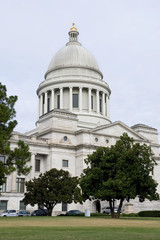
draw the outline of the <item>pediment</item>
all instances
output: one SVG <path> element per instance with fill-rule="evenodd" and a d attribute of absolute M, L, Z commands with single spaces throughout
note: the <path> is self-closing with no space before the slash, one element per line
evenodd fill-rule
<path fill-rule="evenodd" d="M 136 140 L 142 141 L 146 141 L 149 140 L 140 134 L 136 132 L 131 128 L 127 126 L 127 125 L 120 121 L 117 121 L 110 124 L 108 124 L 98 127 L 97 127 L 91 130 L 92 134 L 93 133 L 104 135 L 107 135 L 115 137 L 117 137 L 119 138 L 124 132 L 128 134 L 128 136 L 134 138 Z"/>

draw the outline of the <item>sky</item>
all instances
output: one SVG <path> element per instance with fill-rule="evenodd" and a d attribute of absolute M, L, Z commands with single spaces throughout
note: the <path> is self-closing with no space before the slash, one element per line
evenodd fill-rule
<path fill-rule="evenodd" d="M 35 128 L 35 124 L 38 118 L 38 98 L 36 92 L 38 86 L 44 79 L 44 75 L 52 58 L 58 50 L 65 46 L 68 41 L 68 33 L 74 22 L 79 32 L 79 42 L 94 55 L 105 80 L 109 85 L 111 90 L 110 103 L 111 122 L 120 120 L 129 126 L 139 123 L 145 124 L 155 128 L 160 132 L 160 0 L 71 0 L 0 0 L 0 82 L 7 86 L 7 95 L 18 95 L 18 100 L 15 106 L 16 110 L 16 119 L 18 123 L 15 130 L 23 133 L 31 130 Z"/>

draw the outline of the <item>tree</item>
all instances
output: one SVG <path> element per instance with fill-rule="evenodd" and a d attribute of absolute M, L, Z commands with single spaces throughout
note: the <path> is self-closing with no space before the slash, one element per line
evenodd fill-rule
<path fill-rule="evenodd" d="M 81 175 L 80 185 L 82 189 L 83 195 L 84 200 L 90 198 L 109 201 L 111 212 L 112 217 L 119 217 L 123 202 L 126 200 L 135 199 L 136 195 L 142 203 L 145 199 L 154 200 L 158 200 L 159 196 L 156 190 L 157 184 L 151 176 L 151 172 L 156 164 L 156 163 L 152 156 L 151 148 L 145 144 L 135 143 L 132 137 L 131 139 L 125 132 L 116 143 L 114 146 L 108 147 L 99 147 L 93 154 L 89 155 L 85 161 L 88 166 L 83 172 L 82 177 Z M 119 200 L 118 212 L 114 214 L 114 204 L 115 200 Z"/>
<path fill-rule="evenodd" d="M 17 100 L 17 96 L 11 96 L 7 97 L 7 91 L 6 86 L 0 83 L 0 155 L 4 156 L 8 156 L 7 157 L 5 162 L 0 161 L 0 185 L 4 184 L 5 178 L 5 174 L 8 174 L 17 169 L 19 175 L 22 174 L 26 174 L 30 171 L 31 167 L 29 167 L 26 165 L 30 158 L 29 148 L 27 144 L 26 146 L 23 141 L 19 141 L 17 145 L 19 146 L 13 150 L 10 149 L 10 138 L 13 131 L 13 130 L 17 124 L 17 122 L 14 118 L 16 114 L 16 112 L 14 108 L 14 106 Z"/>
<path fill-rule="evenodd" d="M 71 203 L 72 201 L 77 202 L 81 202 L 81 191 L 79 187 L 78 186 L 78 182 L 79 182 L 77 177 L 71 177 L 68 171 L 60 170 L 56 170 L 58 169 L 54 168 L 49 171 L 45 172 L 44 174 L 40 174 L 38 178 L 34 178 L 34 179 L 27 182 L 26 183 L 26 191 L 25 196 L 23 200 L 26 205 L 29 204 L 33 207 L 36 203 L 42 211 L 44 207 L 48 209 L 48 215 L 51 216 L 53 208 L 54 208 L 56 204 L 63 202 L 64 203 Z"/>

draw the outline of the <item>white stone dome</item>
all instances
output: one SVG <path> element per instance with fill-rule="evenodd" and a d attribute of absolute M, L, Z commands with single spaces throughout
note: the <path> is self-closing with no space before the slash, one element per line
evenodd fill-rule
<path fill-rule="evenodd" d="M 51 114 L 58 109 L 59 113 L 64 112 L 67 114 L 76 114 L 78 123 L 77 124 L 77 129 L 85 128 L 86 129 L 90 129 L 101 124 L 106 124 L 110 123 L 109 102 L 109 97 L 111 92 L 109 87 L 107 83 L 103 80 L 103 76 L 99 69 L 98 65 L 95 59 L 92 54 L 81 45 L 78 41 L 78 36 L 79 34 L 73 23 L 73 26 L 69 33 L 69 42 L 62 49 L 57 52 L 53 58 L 50 63 L 47 71 L 45 75 L 45 79 L 39 86 L 37 93 L 39 97 L 40 103 L 39 113 L 40 119 L 43 115 L 46 116 Z"/>
<path fill-rule="evenodd" d="M 87 50 L 78 42 L 69 42 L 66 46 L 57 52 L 51 61 L 49 65 L 48 70 L 49 71 L 55 70 L 59 68 L 72 67 L 80 67 L 92 69 L 98 71 L 99 71 L 99 68 L 97 63 L 93 55 Z"/>

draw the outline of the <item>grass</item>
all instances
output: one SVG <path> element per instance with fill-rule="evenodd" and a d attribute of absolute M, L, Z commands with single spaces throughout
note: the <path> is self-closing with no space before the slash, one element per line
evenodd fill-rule
<path fill-rule="evenodd" d="M 89 240 L 109 240 L 113 239 L 124 240 L 160 240 L 160 218 L 130 218 L 112 219 L 108 217 L 97 218 L 95 217 L 88 218 L 84 217 L 26 217 L 20 218 L 0 218 L 0 240 L 52 240 Z"/>

